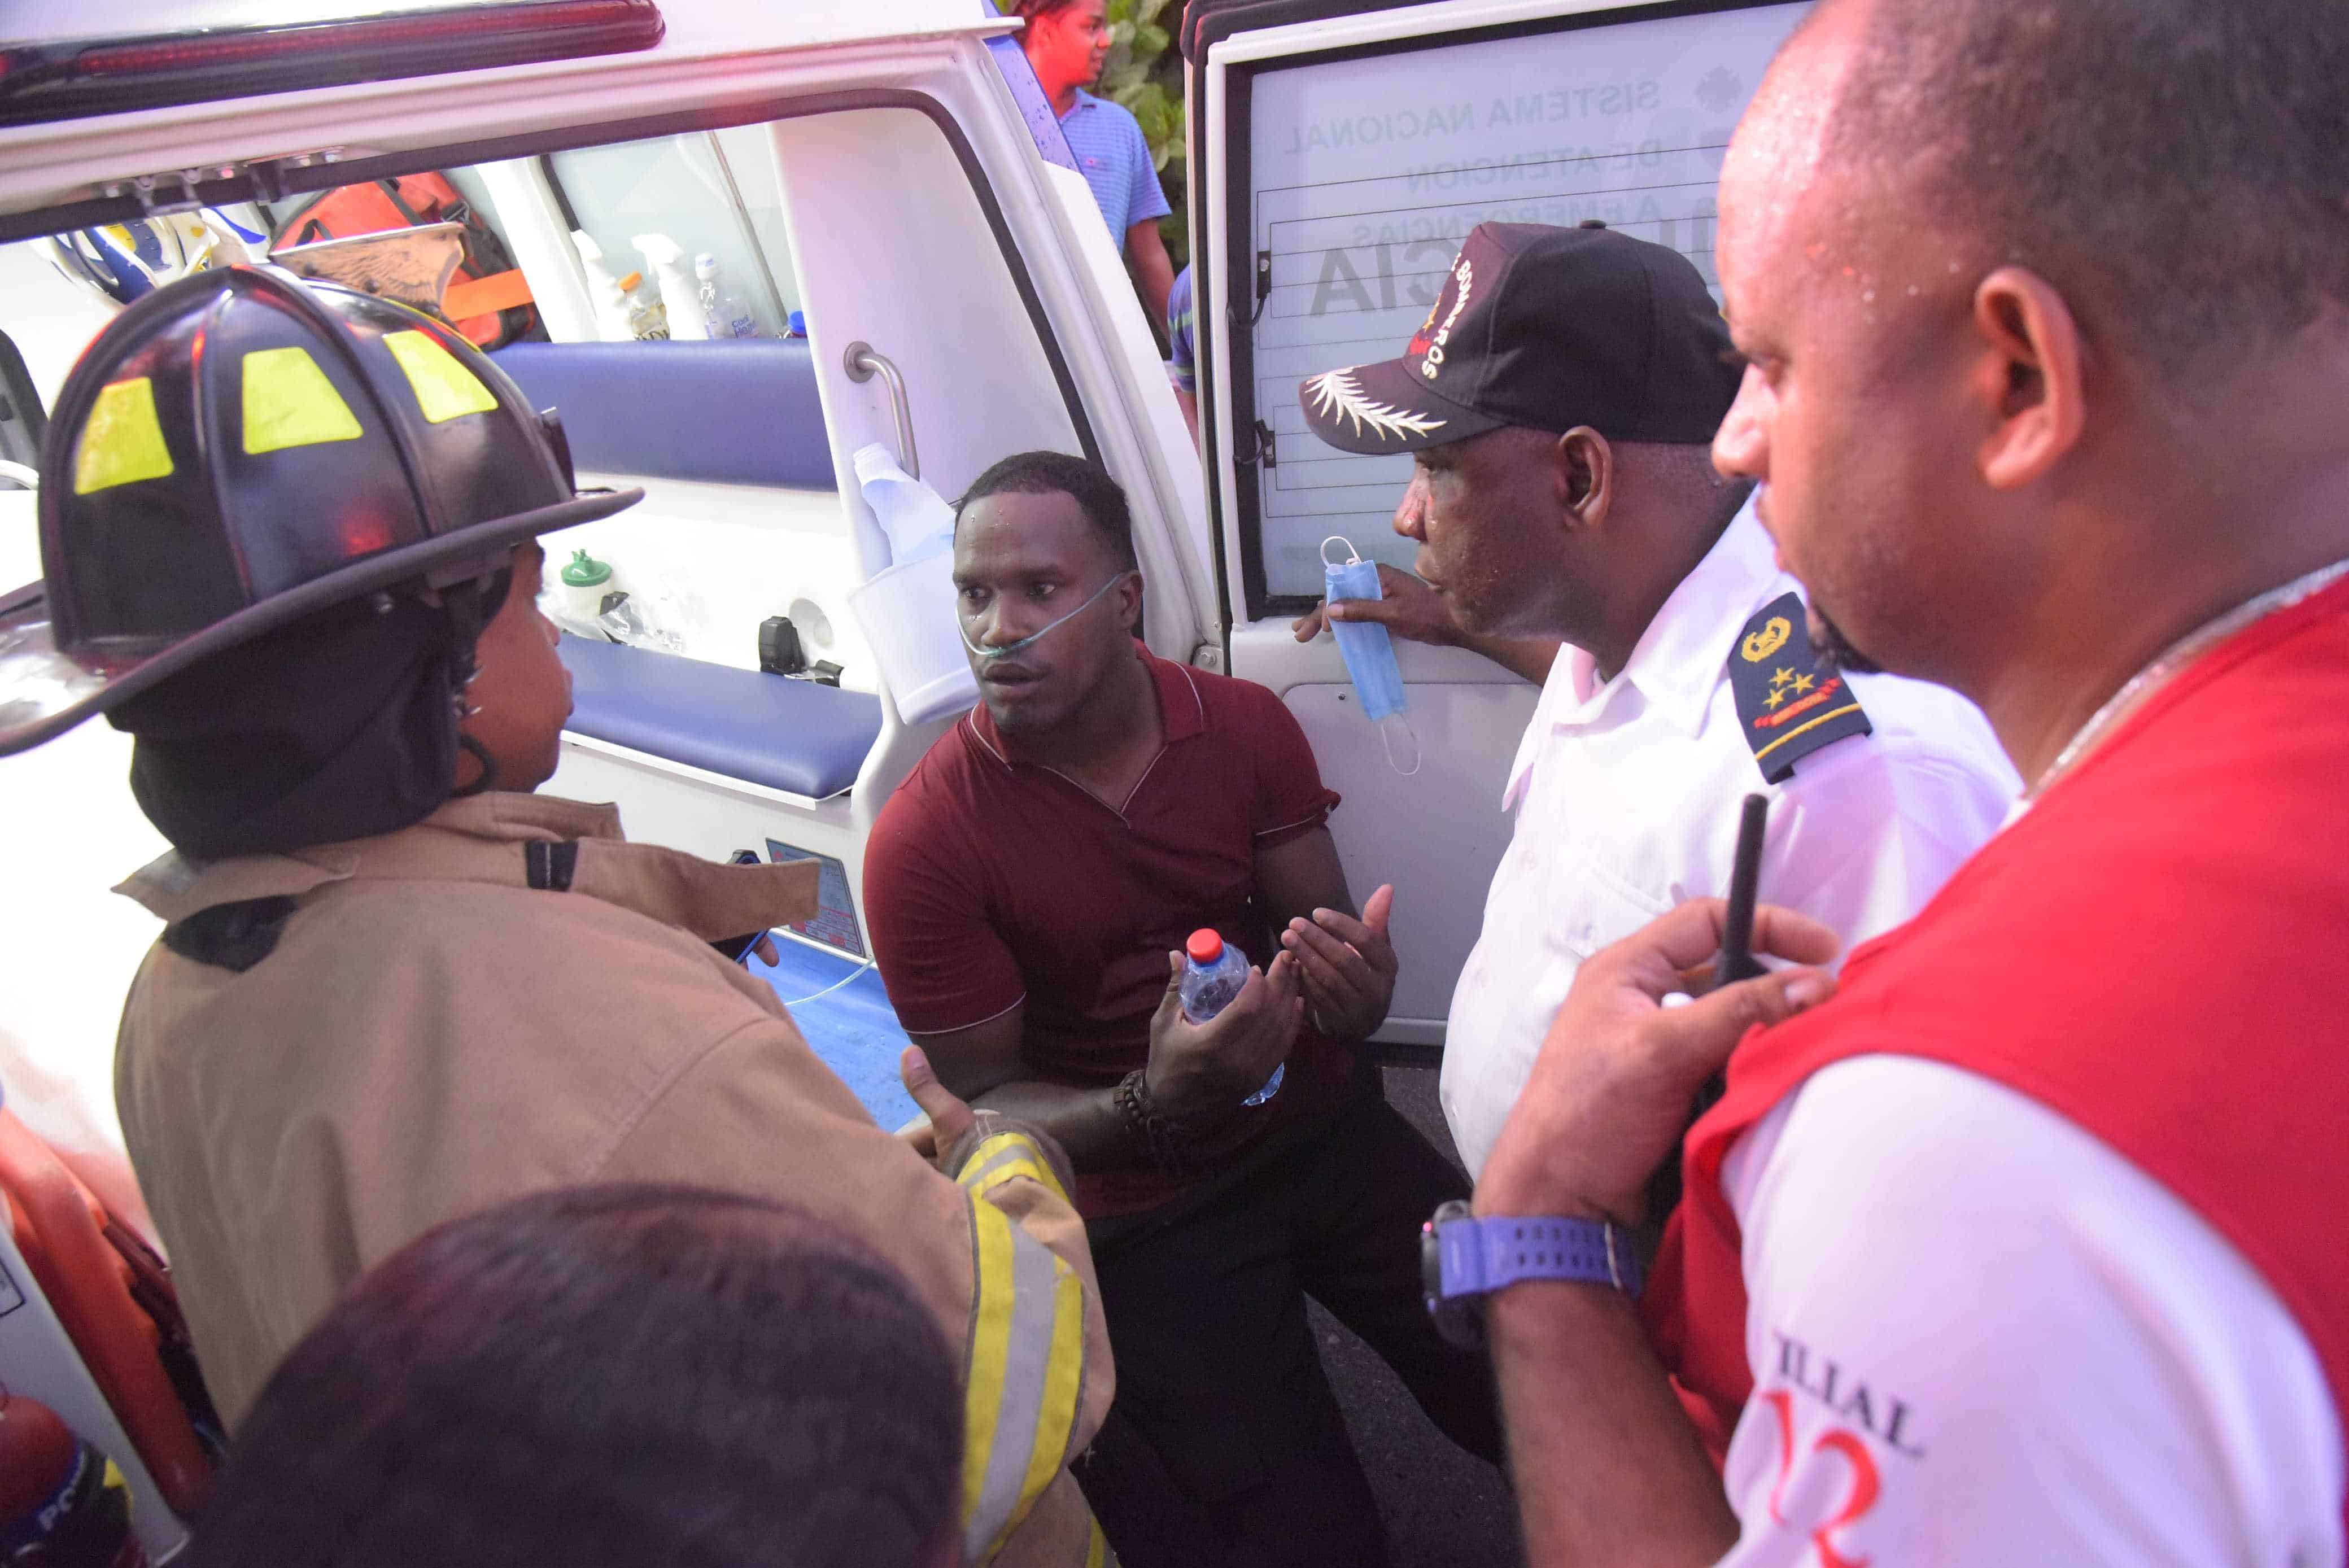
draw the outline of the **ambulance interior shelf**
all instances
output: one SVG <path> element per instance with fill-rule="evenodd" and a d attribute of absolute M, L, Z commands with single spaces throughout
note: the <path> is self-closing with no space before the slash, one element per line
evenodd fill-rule
<path fill-rule="evenodd" d="M 536 406 L 559 409 L 576 467 L 588 472 L 837 490 L 810 346 L 806 340 L 745 340 L 512 345 L 492 356 Z M 638 648 L 565 635 L 559 650 L 573 676 L 574 711 L 567 727 L 580 735 L 812 799 L 824 799 L 849 789 L 882 727 L 880 700 L 864 693 Z M 747 624 L 740 630 L 746 647 L 759 629 Z"/>

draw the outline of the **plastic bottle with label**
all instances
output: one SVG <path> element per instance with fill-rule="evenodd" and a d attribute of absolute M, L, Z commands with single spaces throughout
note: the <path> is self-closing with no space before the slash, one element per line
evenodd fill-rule
<path fill-rule="evenodd" d="M 702 322 L 698 293 L 681 247 L 663 233 L 636 234 L 631 242 L 643 256 L 657 285 L 667 316 L 669 336 L 675 340 L 702 340 L 709 335 Z"/>
<path fill-rule="evenodd" d="M 623 294 L 632 335 L 638 340 L 666 340 L 669 335 L 666 310 L 654 286 L 647 284 L 641 271 L 632 271 L 619 280 L 618 285 Z"/>
<path fill-rule="evenodd" d="M 756 321 L 744 299 L 727 284 L 715 254 L 704 252 L 695 258 L 694 268 L 705 333 L 709 339 L 747 338 L 759 336 Z"/>
<path fill-rule="evenodd" d="M 1218 933 L 1210 927 L 1195 931 L 1185 942 L 1185 961 L 1178 989 L 1185 1018 L 1195 1025 L 1206 1023 L 1216 1016 L 1237 997 L 1248 977 L 1248 965 L 1244 953 L 1225 944 Z M 1285 1063 L 1278 1065 L 1264 1085 L 1242 1103 L 1251 1108 L 1267 1102 L 1279 1090 L 1285 1075 Z"/>

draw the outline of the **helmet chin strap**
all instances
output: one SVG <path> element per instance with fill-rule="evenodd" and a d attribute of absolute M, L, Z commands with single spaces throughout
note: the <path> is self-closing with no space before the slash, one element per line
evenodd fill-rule
<path fill-rule="evenodd" d="M 491 571 L 473 580 L 444 589 L 440 595 L 444 614 L 449 617 L 461 655 L 454 700 L 458 746 L 478 761 L 481 772 L 473 782 L 452 790 L 452 798 L 463 798 L 488 792 L 496 787 L 499 770 L 495 758 L 484 744 L 462 730 L 461 724 L 480 709 L 468 702 L 464 693 L 480 672 L 477 653 L 479 640 L 495 611 L 489 593 L 497 573 Z M 510 577 L 506 593 L 514 591 Z"/>
<path fill-rule="evenodd" d="M 483 743 L 460 730 L 457 737 L 458 745 L 466 752 L 473 756 L 480 764 L 481 773 L 475 780 L 452 791 L 452 799 L 464 798 L 490 791 L 495 788 L 499 771 L 495 759 Z"/>
<path fill-rule="evenodd" d="M 1030 646 L 1092 606 L 1132 573 L 1122 571 L 1106 582 L 1080 605 L 1052 621 L 1038 631 L 1012 644 L 999 647 L 983 646 L 970 638 L 968 629 L 961 629 L 962 638 L 969 651 L 981 660 L 991 661 L 1017 653 Z"/>

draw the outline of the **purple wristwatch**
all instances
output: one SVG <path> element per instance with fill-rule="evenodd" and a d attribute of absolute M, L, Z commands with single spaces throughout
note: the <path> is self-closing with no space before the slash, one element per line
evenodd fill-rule
<path fill-rule="evenodd" d="M 1641 1284 L 1640 1264 L 1621 1232 L 1603 1222 L 1556 1217 L 1474 1217 L 1466 1202 L 1456 1201 L 1443 1204 L 1423 1227 L 1422 1253 L 1423 1282 L 1426 1305 L 1443 1338 L 1457 1346 L 1472 1347 L 1483 1343 L 1482 1305 L 1485 1295 L 1525 1280 L 1557 1280 L 1609 1284 L 1636 1298 Z"/>

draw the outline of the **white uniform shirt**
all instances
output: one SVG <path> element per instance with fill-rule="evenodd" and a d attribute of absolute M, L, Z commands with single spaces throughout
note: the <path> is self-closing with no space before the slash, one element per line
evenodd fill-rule
<path fill-rule="evenodd" d="M 1881 675 L 1848 677 L 1875 733 L 1837 741 L 1802 759 L 1783 785 L 1766 786 L 1736 708 L 1726 664 L 1751 615 L 1798 584 L 1775 566 L 1774 546 L 1748 504 L 1657 614 L 1621 673 L 1599 686 L 1590 655 L 1568 646 L 1555 662 L 1516 757 L 1502 807 L 1516 809 L 1516 830 L 1488 894 L 1481 934 L 1454 991 L 1440 1083 L 1444 1113 L 1467 1169 L 1480 1172 L 1581 961 L 1689 898 L 1728 892 L 1743 796 L 1761 790 L 1773 798 L 1759 886 L 1763 901 L 1794 908 L 1832 927 L 1848 946 L 1907 920 L 1999 826 L 2021 786 L 1980 711 L 1948 688 Z"/>
<path fill-rule="evenodd" d="M 1725 1568 L 1852 1568 L 1857 1564 L 2127 1565 L 2147 1568 L 2337 1568 L 2343 1562 L 2344 1433 L 2316 1354 L 2286 1308 L 2235 1248 L 2175 1195 L 2086 1132 L 2022 1094 L 1962 1069 L 1921 1058 L 1872 1055 L 1830 1064 L 1780 1103 L 1730 1150 L 1722 1181 L 1741 1229 L 1748 1359 L 1756 1387 L 1732 1439 L 1723 1480 L 1743 1528 Z"/>

